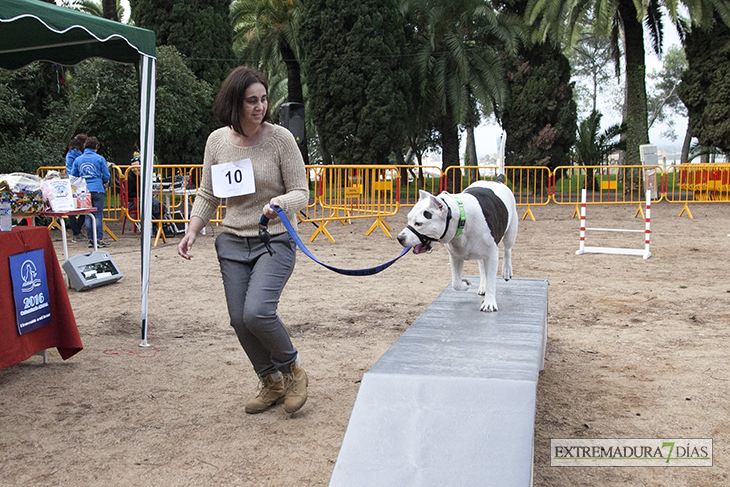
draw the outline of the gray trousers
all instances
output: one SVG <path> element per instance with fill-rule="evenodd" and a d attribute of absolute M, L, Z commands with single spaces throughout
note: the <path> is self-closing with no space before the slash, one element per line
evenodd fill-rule
<path fill-rule="evenodd" d="M 270 244 L 275 253 L 272 257 L 257 237 L 246 238 L 222 232 L 216 239 L 215 244 L 222 275 L 227 305 L 231 324 L 256 373 L 261 376 L 273 373 L 279 370 L 283 373 L 289 373 L 291 364 L 295 361 L 297 354 L 285 326 L 277 315 L 278 302 L 283 289 L 293 271 L 296 258 L 296 245 L 287 232 L 273 237 Z"/>

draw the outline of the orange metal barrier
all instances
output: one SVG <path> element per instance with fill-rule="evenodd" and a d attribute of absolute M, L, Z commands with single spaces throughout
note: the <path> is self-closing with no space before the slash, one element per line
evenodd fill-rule
<path fill-rule="evenodd" d="M 644 201 L 644 188 L 651 189 L 653 201 L 659 201 L 662 197 L 660 190 L 661 168 L 657 166 L 630 166 L 563 166 L 556 168 L 553 174 L 552 195 L 553 200 L 556 204 L 569 205 L 575 205 L 573 217 L 579 216 L 580 193 L 584 187 L 587 191 L 587 199 L 586 204 L 636 204 L 638 209 L 636 215 L 643 214 L 641 205 Z"/>
<path fill-rule="evenodd" d="M 690 218 L 693 218 L 688 206 L 688 202 L 730 202 L 730 164 L 700 163 L 692 163 L 668 167 L 662 182 L 662 190 L 667 201 L 674 203 L 683 203 L 683 208 L 678 216 L 686 212 Z"/>
<path fill-rule="evenodd" d="M 419 190 L 423 190 L 433 194 L 440 192 L 440 187 L 443 174 L 440 167 L 436 166 L 428 166 L 396 165 L 400 175 L 400 195 L 399 200 L 401 207 L 411 207 L 415 205 L 419 198 Z"/>
<path fill-rule="evenodd" d="M 187 229 L 187 224 L 190 220 L 190 212 L 201 178 L 202 165 L 153 165 L 153 197 L 167 206 L 168 214 L 159 219 L 152 220 L 153 224 L 157 222 L 157 228 L 154 245 L 158 245 L 160 238 L 166 243 L 166 237 L 163 230 L 163 225 L 170 223 L 179 228 Z M 132 211 L 128 209 L 127 195 L 122 195 L 126 198 L 124 206 L 127 219 L 136 224 L 141 223 L 137 211 Z M 216 213 L 216 217 L 210 220 L 211 223 L 220 223 L 224 213 L 224 205 L 220 205 Z M 131 166 L 126 166 L 124 176 L 127 181 L 131 176 Z"/>
<path fill-rule="evenodd" d="M 384 218 L 396 214 L 400 207 L 413 207 L 418 199 L 418 190 L 422 189 L 432 194 L 438 194 L 442 173 L 438 166 L 391 165 L 385 166 L 329 166 L 313 165 L 307 167 L 309 173 L 310 189 L 310 201 L 306 208 L 299 214 L 299 221 L 314 224 L 317 228 L 308 241 L 312 242 L 321 232 L 334 244 L 334 239 L 327 229 L 330 222 L 336 220 L 345 225 L 355 218 L 375 218 L 375 221 L 366 234 L 370 234 L 377 226 L 389 237 L 391 229 Z M 376 171 L 368 174 L 367 171 Z"/>
<path fill-rule="evenodd" d="M 514 192 L 517 205 L 527 208 L 522 220 L 529 216 L 534 221 L 531 206 L 548 204 L 551 198 L 555 204 L 576 206 L 573 216 L 579 215 L 580 190 L 587 188 L 587 204 L 637 204 L 637 215 L 643 214 L 644 188 L 652 189 L 653 202 L 665 198 L 668 202 L 684 204 L 679 216 L 686 212 L 691 219 L 688 202 L 730 202 L 730 164 L 694 164 L 669 166 L 666 175 L 659 166 L 561 166 L 552 171 L 544 167 L 505 166 L 507 183 Z M 300 222 L 314 224 L 317 228 L 308 241 L 312 242 L 320 233 L 335 242 L 327 227 L 332 221 L 339 221 L 344 225 L 355 219 L 370 218 L 375 219 L 366 236 L 379 227 L 389 238 L 391 229 L 384 218 L 395 215 L 401 206 L 415 206 L 420 188 L 434 195 L 443 190 L 458 194 L 474 181 L 495 179 L 498 166 L 453 166 L 443 173 L 438 166 L 394 166 L 318 165 L 307 166 L 310 188 L 310 202 L 299 215 Z M 154 165 L 153 195 L 168 207 L 169 215 L 153 222 L 158 224 L 155 246 L 160 238 L 166 239 L 161 225 L 172 223 L 180 227 L 189 223 L 189 212 L 200 182 L 202 165 Z M 105 223 L 126 220 L 139 224 L 139 218 L 128 210 L 124 188 L 129 177 L 130 166 L 110 166 L 112 178 L 107 189 L 104 213 L 105 230 L 113 239 L 118 240 Z M 36 174 L 42 178 L 51 170 L 65 172 L 65 166 L 38 167 Z M 221 204 L 213 223 L 220 223 L 225 212 L 225 206 Z M 51 226 L 61 226 L 54 220 Z"/>
<path fill-rule="evenodd" d="M 365 235 L 369 235 L 375 228 L 380 228 L 389 237 L 392 230 L 383 218 L 395 215 L 399 208 L 400 186 L 398 169 L 394 166 L 384 166 L 332 165 L 328 166 L 307 166 L 313 177 L 309 179 L 314 186 L 313 197 L 315 201 L 306 207 L 304 215 L 300 215 L 300 221 L 316 223 L 318 228 L 308 241 L 313 241 L 319 233 L 325 234 L 330 241 L 335 242 L 326 227 L 332 221 L 339 221 L 345 225 L 354 219 L 375 217 L 375 221 Z"/>
<path fill-rule="evenodd" d="M 505 172 L 506 184 L 512 189 L 518 206 L 526 206 L 526 211 L 522 218 L 530 217 L 534 221 L 535 219 L 530 207 L 538 205 L 546 205 L 550 202 L 551 178 L 551 171 L 545 167 L 505 166 Z M 498 166 L 453 166 L 448 168 L 442 181 L 449 181 L 449 192 L 457 193 L 461 192 L 472 183 L 478 180 L 493 180 L 497 178 Z"/>

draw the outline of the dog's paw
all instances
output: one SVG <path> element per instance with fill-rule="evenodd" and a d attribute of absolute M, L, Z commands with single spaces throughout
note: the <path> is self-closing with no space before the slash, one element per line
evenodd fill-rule
<path fill-rule="evenodd" d="M 452 286 L 454 290 L 459 291 L 467 291 L 470 284 L 468 280 L 464 279 L 460 280 L 462 281 L 457 281 L 452 283 Z"/>
<path fill-rule="evenodd" d="M 512 266 L 510 265 L 508 266 L 503 266 L 502 272 L 502 276 L 506 282 L 513 278 L 513 273 Z"/>
<path fill-rule="evenodd" d="M 481 305 L 480 310 L 480 311 L 487 312 L 497 312 L 498 308 L 496 302 L 494 301 L 488 302 L 490 301 L 484 300 Z"/>

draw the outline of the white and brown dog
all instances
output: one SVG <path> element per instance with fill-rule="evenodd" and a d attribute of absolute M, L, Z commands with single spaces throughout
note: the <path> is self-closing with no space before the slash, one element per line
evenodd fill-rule
<path fill-rule="evenodd" d="M 504 178 L 500 176 L 498 181 L 477 181 L 458 194 L 443 193 L 436 197 L 425 191 L 419 191 L 419 200 L 408 215 L 408 225 L 397 237 L 403 247 L 412 247 L 415 254 L 430 251 L 433 243 L 440 242 L 448 248 L 452 273 L 452 286 L 456 291 L 467 290 L 467 284 L 462 279 L 464 260 L 478 260 L 480 275 L 478 294 L 485 296 L 479 310 L 487 312 L 497 311 L 496 294 L 496 280 L 499 255 L 498 243 L 503 242 L 503 257 L 502 276 L 506 281 L 512 278 L 511 252 L 517 235 L 518 221 L 515 198 L 511 190 L 502 182 Z"/>

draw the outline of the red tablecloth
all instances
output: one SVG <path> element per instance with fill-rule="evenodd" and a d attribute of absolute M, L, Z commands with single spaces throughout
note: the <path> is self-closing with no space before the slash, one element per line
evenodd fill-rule
<path fill-rule="evenodd" d="M 64 361 L 80 351 L 83 347 L 69 300 L 63 273 L 57 258 L 48 229 L 44 227 L 14 227 L 12 231 L 0 233 L 0 369 L 7 367 L 27 359 L 41 350 L 56 347 Z M 8 257 L 22 252 L 44 248 L 44 257 L 46 266 L 47 282 L 50 298 L 50 309 L 52 322 L 23 335 L 18 334 Z"/>

